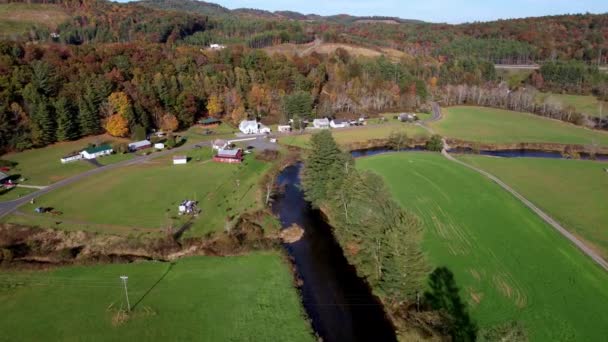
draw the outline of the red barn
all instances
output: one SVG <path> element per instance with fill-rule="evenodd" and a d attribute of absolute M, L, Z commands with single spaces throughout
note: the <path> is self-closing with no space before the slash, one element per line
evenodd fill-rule
<path fill-rule="evenodd" d="M 241 163 L 243 158 L 243 153 L 241 149 L 239 148 L 240 149 L 228 150 L 219 150 L 216 156 L 214 156 L 213 160 L 217 162 L 228 163 Z"/>

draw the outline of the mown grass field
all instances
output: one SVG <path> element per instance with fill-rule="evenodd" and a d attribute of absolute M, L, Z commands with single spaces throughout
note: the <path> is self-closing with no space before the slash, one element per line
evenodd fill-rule
<path fill-rule="evenodd" d="M 544 142 L 551 143 L 578 144 L 589 145 L 595 142 L 602 145 L 608 145 L 608 133 L 586 129 L 582 127 L 530 114 L 490 108 L 467 106 L 442 108 L 444 119 L 429 124 L 437 133 L 447 137 L 471 141 L 491 143 L 516 143 L 521 142 L 540 143 Z"/>
<path fill-rule="evenodd" d="M 2 340 L 13 341 L 250 341 L 313 341 L 311 330 L 303 315 L 303 309 L 287 265 L 277 253 L 257 253 L 251 255 L 232 257 L 195 257 L 179 260 L 172 266 L 168 263 L 153 262 L 60 268 L 48 271 L 4 271 L 0 273 L 0 328 Z M 120 325 L 112 321 L 118 309 L 126 307 L 123 289 L 119 279 L 121 275 L 129 275 L 128 286 L 131 305 L 134 309 L 128 321 Z"/>
<path fill-rule="evenodd" d="M 425 226 L 424 249 L 432 266 L 447 266 L 454 272 L 462 297 L 468 304 L 473 317 L 483 329 L 503 322 L 518 320 L 522 322 L 527 331 L 531 341 L 603 341 L 608 333 L 608 319 L 604 313 L 608 307 L 608 274 L 509 194 L 482 176 L 437 154 L 425 153 L 396 153 L 357 159 L 358 167 L 376 172 L 383 176 L 395 197 L 404 207 L 409 208 L 419 215 Z"/>
<path fill-rule="evenodd" d="M 22 152 L 6 154 L 0 157 L 0 159 L 10 160 L 19 164 L 11 170 L 10 174 L 18 174 L 25 178 L 24 184 L 28 184 L 45 186 L 93 168 L 94 166 L 85 161 L 77 161 L 65 164 L 60 163 L 60 158 L 74 151 L 80 151 L 88 146 L 88 144 L 100 144 L 106 142 L 118 141 L 118 139 L 107 136 L 95 136 L 81 139 L 76 141 L 59 143 L 42 148 L 27 150 Z M 121 158 L 128 158 L 132 156 L 113 155 L 105 157 L 99 158 L 100 163 L 108 163 L 121 160 Z"/>
<path fill-rule="evenodd" d="M 606 258 L 608 258 L 608 191 L 608 174 L 603 169 L 608 167 L 608 163 L 582 160 L 572 160 L 525 158 L 500 158 L 481 156 L 464 155 L 457 158 L 493 174 L 508 184 L 535 204 L 556 219 L 570 231 L 593 247 Z"/>
<path fill-rule="evenodd" d="M 0 202 L 9 201 L 17 199 L 30 193 L 36 191 L 36 189 L 32 189 L 19 187 L 15 187 L 11 189 L 0 189 Z"/>
<path fill-rule="evenodd" d="M 271 165 L 255 160 L 251 154 L 242 165 L 232 165 L 213 162 L 211 148 L 207 147 L 177 154 L 186 154 L 192 160 L 186 165 L 172 165 L 171 156 L 158 158 L 145 163 L 108 171 L 85 179 L 67 187 L 55 190 L 36 199 L 36 203 L 21 207 L 21 212 L 4 219 L 9 222 L 71 230 L 75 229 L 97 231 L 124 235 L 139 232 L 160 232 L 171 226 L 176 230 L 189 219 L 177 215 L 179 202 L 187 199 L 199 201 L 199 207 L 202 211 L 198 218 L 193 219 L 191 228 L 187 231 L 187 235 L 202 235 L 206 233 L 224 230 L 226 219 L 245 211 L 258 209 L 261 196 L 258 191 L 258 181 Z M 34 214 L 34 208 L 39 206 L 50 207 L 63 213 L 59 218 L 48 214 Z"/>
<path fill-rule="evenodd" d="M 9 3 L 11 4 L 0 4 L 0 36 L 5 37 L 15 34 L 23 34 L 34 25 L 42 25 L 53 29 L 63 22 L 69 19 L 69 15 L 60 5 L 42 4 Z"/>
<path fill-rule="evenodd" d="M 561 103 L 563 107 L 570 106 L 575 108 L 577 112 L 580 112 L 592 116 L 600 116 L 600 107 L 601 111 L 602 117 L 608 117 L 608 102 L 600 102 L 595 96 L 589 95 L 586 96 L 582 95 L 558 94 L 552 93 L 539 93 L 537 100 L 540 104 L 547 99 Z"/>
<path fill-rule="evenodd" d="M 393 132 L 399 132 L 403 131 L 407 133 L 410 138 L 423 138 L 428 136 L 428 132 L 420 127 L 412 124 L 396 123 L 391 123 L 344 129 L 333 129 L 332 134 L 337 143 L 344 146 L 352 143 L 365 142 L 372 139 L 385 139 Z M 280 137 L 279 142 L 285 145 L 289 145 L 304 148 L 309 148 L 309 141 L 312 134 L 305 134 L 301 135 L 296 135 Z"/>

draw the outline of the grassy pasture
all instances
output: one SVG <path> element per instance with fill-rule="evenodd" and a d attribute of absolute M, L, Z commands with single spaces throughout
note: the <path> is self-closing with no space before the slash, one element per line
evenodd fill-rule
<path fill-rule="evenodd" d="M 462 297 L 469 305 L 471 313 L 482 329 L 507 321 L 518 320 L 525 326 L 531 341 L 601 341 L 608 333 L 608 320 L 604 314 L 608 305 L 608 274 L 597 266 L 560 235 L 509 194 L 482 176 L 437 154 L 425 153 L 395 153 L 357 159 L 358 167 L 376 172 L 384 177 L 396 199 L 419 215 L 425 226 L 424 248 L 432 265 L 448 267 L 454 272 Z"/>
<path fill-rule="evenodd" d="M 199 235 L 224 229 L 226 218 L 248 210 L 257 209 L 259 198 L 257 182 L 270 165 L 256 160 L 252 156 L 248 156 L 242 165 L 233 165 L 211 162 L 211 147 L 191 150 L 186 153 L 191 159 L 187 165 L 172 165 L 171 156 L 158 158 L 145 163 L 108 171 L 85 179 L 70 186 L 53 191 L 38 198 L 35 205 L 27 204 L 20 209 L 25 215 L 16 214 L 4 219 L 10 222 L 71 230 L 78 229 L 125 234 L 136 232 L 158 232 L 171 225 L 177 229 L 187 220 L 177 216 L 177 207 L 182 200 L 194 199 L 199 201 L 199 208 L 203 210 L 200 216 L 192 221 L 192 225 L 186 234 Z M 64 213 L 59 217 L 53 217 L 48 214 L 35 214 L 33 210 L 37 206 L 52 207 Z M 238 187 L 235 180 L 239 180 Z"/>
<path fill-rule="evenodd" d="M 42 25 L 53 29 L 63 22 L 69 19 L 69 15 L 60 5 L 44 4 L 8 3 L 10 4 L 0 4 L 0 35 L 5 37 L 11 35 L 24 33 L 33 26 Z"/>
<path fill-rule="evenodd" d="M 608 175 L 603 169 L 608 167 L 608 163 L 582 160 L 570 160 L 531 158 L 498 158 L 483 156 L 462 155 L 458 157 L 462 160 L 485 170 L 500 178 L 560 222 L 565 227 L 592 246 L 607 259 L 608 257 L 608 188 Z"/>
<path fill-rule="evenodd" d="M 195 257 L 179 260 L 172 266 L 168 263 L 153 262 L 60 268 L 48 271 L 4 271 L 0 273 L 0 328 L 3 340 L 20 341 L 136 341 L 314 341 L 304 314 L 288 268 L 280 256 L 274 253 L 257 253 L 251 255 L 232 257 Z M 112 321 L 118 308 L 126 308 L 122 285 L 119 279 L 120 275 L 128 275 L 129 296 L 133 311 L 128 321 L 119 326 Z"/>
<path fill-rule="evenodd" d="M 608 103 L 599 101 L 596 96 L 588 95 L 574 95 L 566 94 L 544 93 L 539 93 L 537 100 L 540 104 L 548 98 L 551 100 L 556 101 L 562 104 L 562 106 L 571 106 L 575 108 L 577 112 L 580 112 L 592 116 L 600 116 L 600 105 L 602 102 L 602 117 L 608 116 Z"/>
<path fill-rule="evenodd" d="M 389 123 L 345 129 L 333 129 L 332 134 L 334 138 L 339 145 L 347 145 L 352 143 L 363 142 L 373 139 L 382 139 L 387 138 L 393 131 L 405 131 L 410 138 L 420 138 L 427 137 L 428 133 L 421 127 L 411 124 L 398 123 Z M 279 138 L 279 142 L 286 145 L 290 145 L 305 148 L 309 148 L 309 144 L 308 144 L 311 134 L 305 134 L 303 135 L 295 135 Z"/>
<path fill-rule="evenodd" d="M 0 189 L 0 202 L 7 201 L 9 201 L 17 199 L 30 193 L 36 191 L 36 189 L 32 189 L 19 187 L 16 187 L 9 190 L 10 189 Z"/>
<path fill-rule="evenodd" d="M 88 170 L 94 168 L 94 166 L 85 161 L 77 161 L 65 164 L 60 163 L 60 158 L 74 151 L 80 151 L 88 146 L 88 144 L 99 144 L 105 142 L 114 142 L 119 140 L 119 139 L 104 135 L 84 138 L 76 141 L 57 143 L 43 148 L 27 150 L 22 152 L 6 154 L 0 157 L 2 159 L 13 161 L 19 164 L 11 170 L 11 174 L 19 174 L 27 179 L 23 184 L 28 184 L 45 186 L 58 181 Z M 123 158 L 128 158 L 132 156 L 113 155 L 99 158 L 100 163 L 107 163 L 119 161 Z"/>
<path fill-rule="evenodd" d="M 516 143 L 520 142 L 539 143 L 590 144 L 595 141 L 602 145 L 608 145 L 608 133 L 590 130 L 570 124 L 545 118 L 531 114 L 483 107 L 463 106 L 443 108 L 443 119 L 429 124 L 437 133 L 447 137 L 487 143 Z"/>

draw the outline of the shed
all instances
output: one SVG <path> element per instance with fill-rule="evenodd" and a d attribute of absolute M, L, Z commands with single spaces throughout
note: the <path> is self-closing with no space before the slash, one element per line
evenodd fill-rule
<path fill-rule="evenodd" d="M 155 149 L 160 150 L 164 149 L 165 148 L 165 144 L 163 143 L 155 143 L 154 146 Z"/>
<path fill-rule="evenodd" d="M 323 118 L 321 119 L 314 119 L 313 122 L 313 126 L 314 128 L 323 129 L 328 128 L 330 127 L 330 123 L 328 119 L 327 118 Z"/>
<path fill-rule="evenodd" d="M 95 147 L 91 147 L 86 149 L 81 152 L 82 157 L 86 159 L 95 159 L 95 158 L 113 153 L 113 150 L 111 146 L 106 144 L 105 144 Z"/>
<path fill-rule="evenodd" d="M 187 164 L 187 157 L 185 156 L 181 156 L 181 155 L 179 156 L 173 156 L 173 164 L 176 165 L 180 165 Z"/>
<path fill-rule="evenodd" d="M 149 148 L 153 146 L 149 140 L 141 140 L 143 141 L 139 141 L 128 144 L 128 147 L 129 151 L 133 152 L 139 150 Z"/>
<path fill-rule="evenodd" d="M 278 125 L 277 129 L 279 133 L 280 132 L 290 132 L 292 129 L 290 125 Z"/>
<path fill-rule="evenodd" d="M 214 118 L 212 118 L 208 117 L 210 118 L 205 118 L 198 121 L 199 124 L 205 126 L 213 126 L 218 125 L 222 123 L 221 120 Z"/>
<path fill-rule="evenodd" d="M 65 156 L 60 159 L 61 163 L 63 164 L 79 160 L 83 158 L 82 154 L 78 152 L 74 152 Z"/>

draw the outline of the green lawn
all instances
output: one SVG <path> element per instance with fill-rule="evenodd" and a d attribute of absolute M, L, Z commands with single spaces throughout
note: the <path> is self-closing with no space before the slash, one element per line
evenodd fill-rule
<path fill-rule="evenodd" d="M 9 190 L 5 189 L 5 190 L 0 189 L 0 202 L 9 201 L 17 199 L 32 192 L 36 191 L 36 189 L 32 189 L 19 187 L 15 187 Z"/>
<path fill-rule="evenodd" d="M 169 263 L 152 262 L 81 267 L 65 267 L 47 271 L 0 272 L 0 328 L 2 340 L 13 341 L 245 341 L 314 341 L 310 327 L 304 317 L 302 307 L 287 265 L 277 253 L 258 253 L 250 255 L 233 257 L 195 257 L 179 260 L 172 267 Z M 123 289 L 119 279 L 121 275 L 129 275 L 128 285 L 130 301 L 134 308 L 129 320 L 122 324 L 117 324 L 112 320 L 118 308 L 126 308 Z"/>
<path fill-rule="evenodd" d="M 579 237 L 585 240 L 608 259 L 608 174 L 604 170 L 608 163 L 591 161 L 530 158 L 498 158 L 483 156 L 462 155 L 458 157 L 463 161 L 481 168 L 500 178 L 560 222 L 564 226 Z"/>
<path fill-rule="evenodd" d="M 482 329 L 507 321 L 518 320 L 524 324 L 531 341 L 603 341 L 608 333 L 608 317 L 604 314 L 608 308 L 608 274 L 522 204 L 497 185 L 475 172 L 433 153 L 394 153 L 359 159 L 356 163 L 359 167 L 377 172 L 383 176 L 397 200 L 420 216 L 426 229 L 423 246 L 432 265 L 449 267 L 454 273 L 462 295 Z"/>
<path fill-rule="evenodd" d="M 115 141 L 118 139 L 107 136 L 97 136 L 84 138 L 77 141 L 59 143 L 42 148 L 23 151 L 23 152 L 7 154 L 0 157 L 0 159 L 4 159 L 19 163 L 16 167 L 11 170 L 11 174 L 19 174 L 26 179 L 25 184 L 39 185 L 44 186 L 83 172 L 95 167 L 84 161 L 77 161 L 65 164 L 61 163 L 60 158 L 72 152 L 81 150 L 87 147 L 89 143 L 98 144 L 110 141 Z M 106 156 L 98 159 L 103 164 L 121 160 L 122 156 Z M 104 158 L 108 158 L 107 162 Z"/>
<path fill-rule="evenodd" d="M 16 34 L 24 34 L 29 29 L 34 26 L 45 26 L 53 29 L 63 22 L 70 18 L 62 6 L 49 4 L 4 3 L 0 5 L 0 37 L 4 37 Z"/>
<path fill-rule="evenodd" d="M 608 102 L 600 102 L 595 96 L 589 95 L 586 96 L 582 95 L 558 94 L 550 93 L 539 93 L 537 100 L 541 104 L 545 99 L 549 98 L 549 100 L 561 103 L 563 107 L 570 106 L 574 107 L 579 112 L 592 116 L 600 116 L 600 108 L 602 109 L 601 113 L 603 118 L 608 116 Z"/>
<path fill-rule="evenodd" d="M 347 145 L 352 143 L 365 142 L 372 139 L 386 139 L 392 132 L 399 131 L 405 131 L 410 138 L 423 138 L 428 136 L 427 131 L 417 125 L 393 122 L 377 125 L 373 125 L 355 128 L 343 129 L 333 129 L 332 134 L 337 143 L 341 145 Z M 311 134 L 305 134 L 303 135 L 295 135 L 279 138 L 279 142 L 286 145 L 290 145 L 305 148 L 309 148 L 308 142 L 310 138 Z"/>
<path fill-rule="evenodd" d="M 177 208 L 180 202 L 187 199 L 198 200 L 202 213 L 195 219 L 187 234 L 200 235 L 210 232 L 223 230 L 227 218 L 259 207 L 258 181 L 271 165 L 248 156 L 242 165 L 233 165 L 211 162 L 211 149 L 207 147 L 185 153 L 192 158 L 187 165 L 172 165 L 171 156 L 158 158 L 145 163 L 108 171 L 85 179 L 67 187 L 59 189 L 39 197 L 34 205 L 28 204 L 20 209 L 26 216 L 16 214 L 4 219 L 9 222 L 72 230 L 78 229 L 125 234 L 136 232 L 146 232 L 163 231 L 169 224 L 178 229 L 185 222 L 186 218 L 177 216 Z M 47 214 L 34 214 L 33 209 L 38 206 L 52 207 L 64 213 L 59 217 L 54 217 Z"/>
<path fill-rule="evenodd" d="M 608 145 L 608 133 L 586 129 L 578 126 L 530 114 L 482 107 L 462 106 L 443 108 L 443 119 L 429 124 L 437 133 L 447 137 L 471 141 L 490 143 L 512 143 L 523 142 L 538 143 L 542 142 L 572 144 L 591 144 L 595 141 L 599 144 Z"/>

